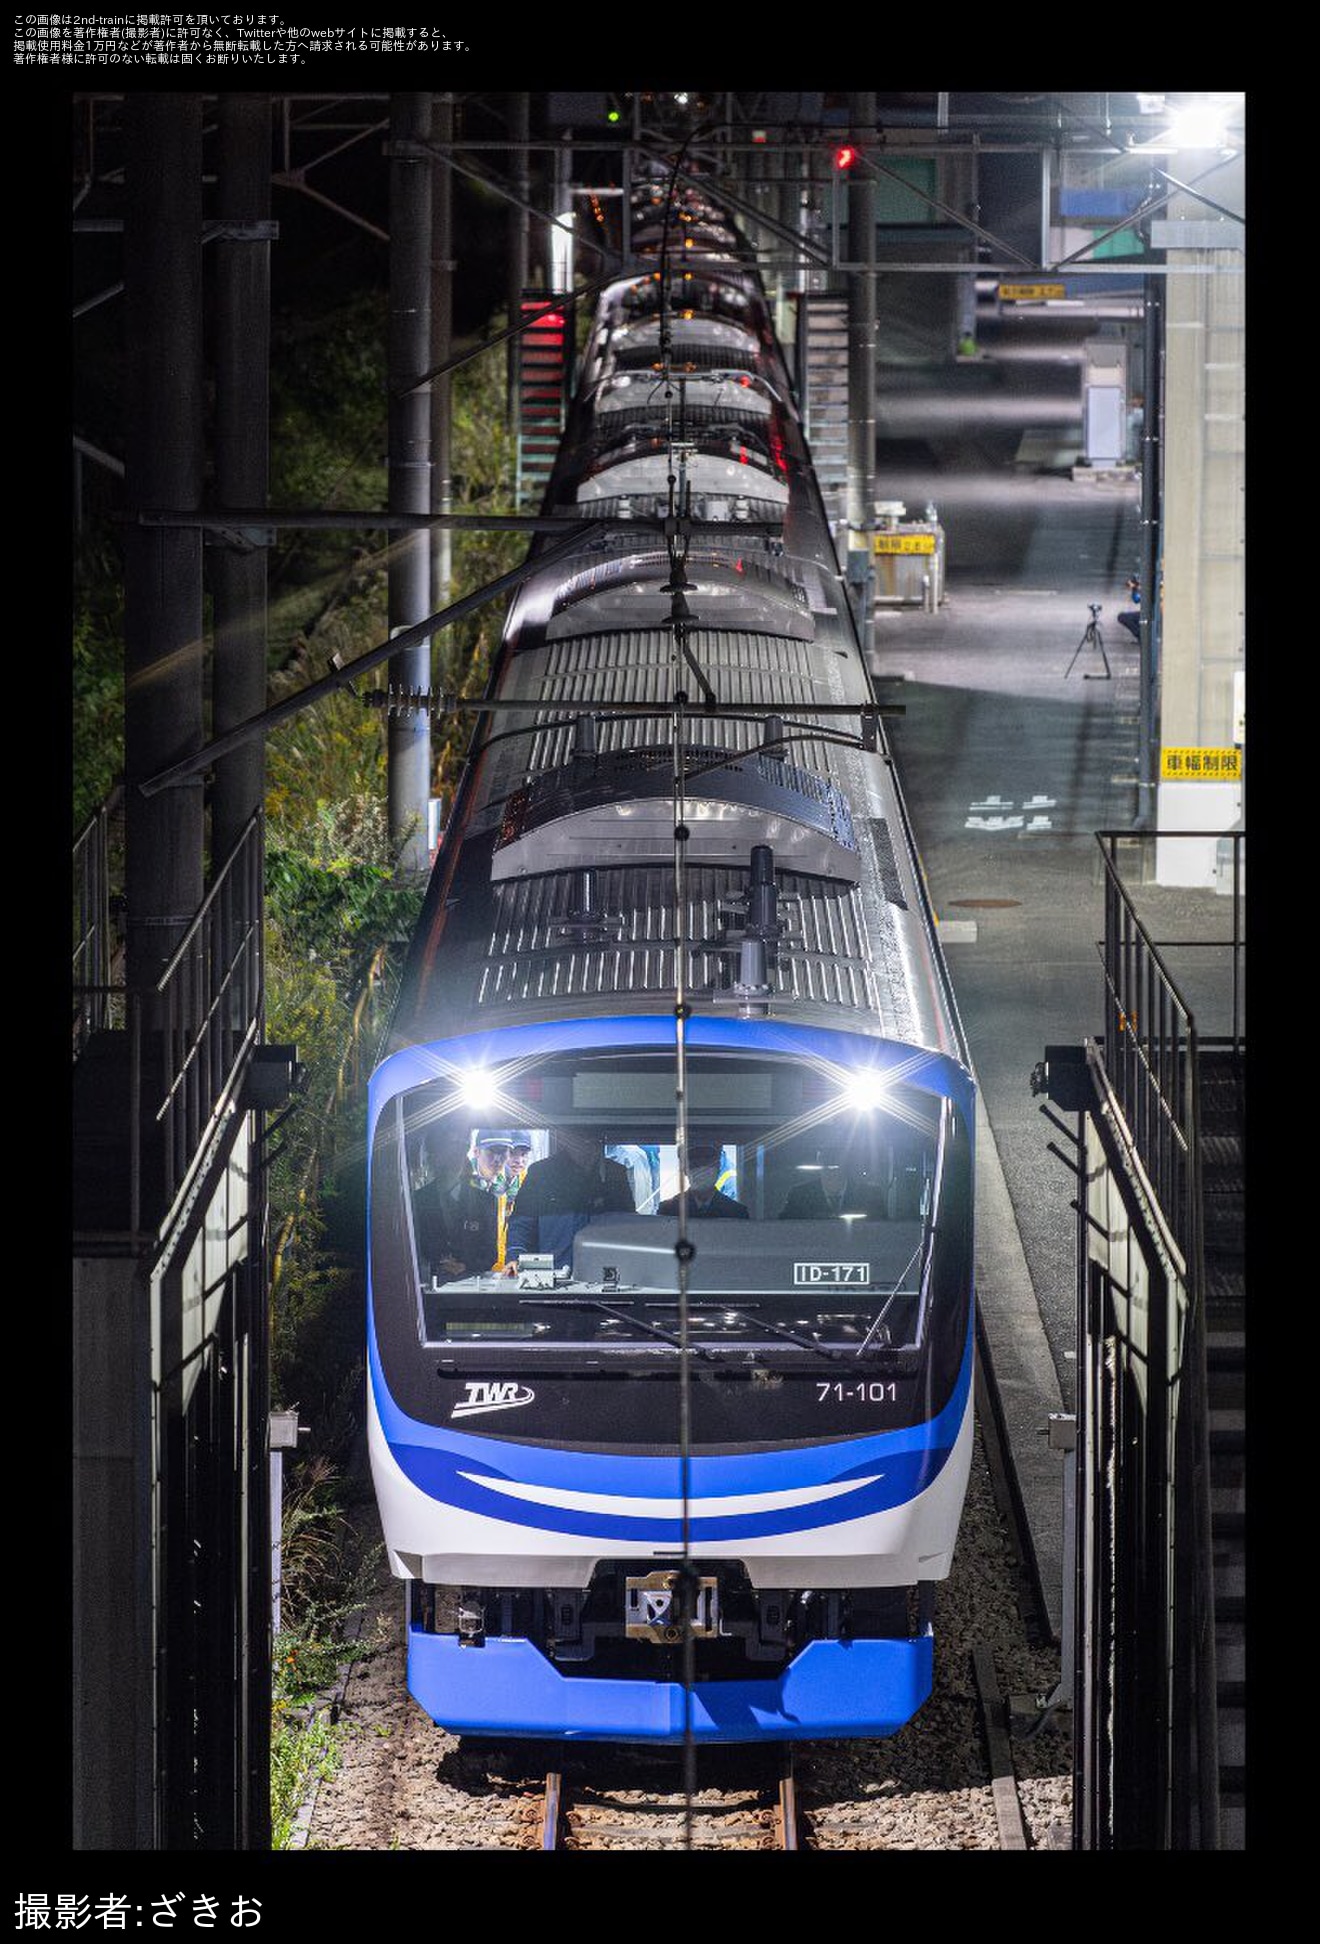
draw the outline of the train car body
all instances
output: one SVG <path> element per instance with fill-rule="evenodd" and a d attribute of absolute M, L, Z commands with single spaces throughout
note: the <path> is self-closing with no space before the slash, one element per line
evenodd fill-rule
<path fill-rule="evenodd" d="M 971 1454 L 973 1084 L 914 849 L 783 363 L 754 272 L 724 218 L 688 191 L 633 232 L 643 269 L 603 290 L 546 506 L 571 524 L 512 600 L 484 714 L 434 869 L 369 1108 L 369 1429 L 373 1474 L 392 1571 L 408 1582 L 408 1688 L 452 1732 L 664 1742 L 887 1735 L 909 1720 L 932 1686 L 934 1585 L 950 1571 Z M 455 1219 L 487 1194 L 499 1213 L 464 1256 Z M 477 1138 L 506 1169 L 487 1185 L 472 1174 Z"/>

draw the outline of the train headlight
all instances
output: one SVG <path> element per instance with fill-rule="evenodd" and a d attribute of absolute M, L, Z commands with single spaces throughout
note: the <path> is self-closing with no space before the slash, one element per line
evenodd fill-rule
<path fill-rule="evenodd" d="M 492 1109 L 497 1103 L 499 1092 L 495 1078 L 485 1070 L 477 1069 L 463 1075 L 458 1082 L 459 1095 L 464 1106 L 476 1112 Z"/>
<path fill-rule="evenodd" d="M 887 1105 L 889 1096 L 889 1081 L 887 1075 L 874 1070 L 862 1070 L 850 1076 L 844 1090 L 845 1103 L 856 1112 L 870 1112 Z"/>

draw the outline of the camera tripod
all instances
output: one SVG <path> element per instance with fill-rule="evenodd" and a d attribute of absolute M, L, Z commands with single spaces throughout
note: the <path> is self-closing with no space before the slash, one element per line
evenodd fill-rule
<path fill-rule="evenodd" d="M 1083 679 L 1109 680 L 1113 677 L 1105 649 L 1103 632 L 1098 623 L 1101 606 L 1097 604 L 1089 604 L 1090 619 L 1065 673 L 1065 678 L 1070 675 L 1079 657 L 1088 649 L 1097 650 L 1103 663 L 1104 671 L 1103 675 L 1084 670 Z"/>

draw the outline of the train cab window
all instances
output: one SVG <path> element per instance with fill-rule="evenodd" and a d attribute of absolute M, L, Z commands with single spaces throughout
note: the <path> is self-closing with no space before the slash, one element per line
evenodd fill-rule
<path fill-rule="evenodd" d="M 847 1074 L 776 1057 L 702 1053 L 689 1060 L 686 1169 L 675 1138 L 674 1058 L 661 1053 L 556 1055 L 494 1087 L 496 1103 L 478 1126 L 451 1086 L 421 1088 L 403 1098 L 401 1170 L 407 1204 L 408 1276 L 424 1339 L 499 1338 L 629 1340 L 628 1304 L 677 1297 L 684 1239 L 686 1288 L 709 1330 L 712 1297 L 725 1301 L 729 1341 L 745 1340 L 762 1321 L 856 1344 L 873 1340 L 881 1317 L 886 1341 L 914 1344 L 922 1335 L 937 1205 L 942 1236 L 966 1225 L 962 1202 L 945 1194 L 952 1154 L 967 1147 L 966 1133 L 948 1100 L 901 1083 L 864 1102 Z"/>

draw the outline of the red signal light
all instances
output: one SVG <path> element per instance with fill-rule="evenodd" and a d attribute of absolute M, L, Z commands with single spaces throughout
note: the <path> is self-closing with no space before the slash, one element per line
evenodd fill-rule
<path fill-rule="evenodd" d="M 838 147 L 835 152 L 834 161 L 836 169 L 844 171 L 852 167 L 858 156 L 858 151 L 853 145 L 845 144 Z"/>

